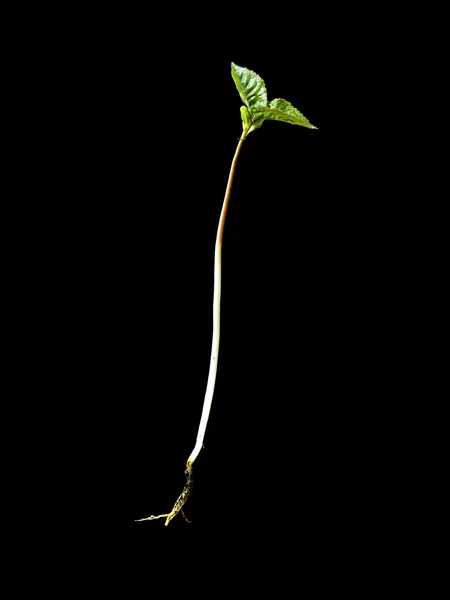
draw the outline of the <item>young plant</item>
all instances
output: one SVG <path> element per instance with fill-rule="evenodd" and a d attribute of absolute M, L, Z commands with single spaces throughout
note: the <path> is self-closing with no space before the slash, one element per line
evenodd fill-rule
<path fill-rule="evenodd" d="M 186 483 L 182 492 L 176 501 L 171 512 L 137 520 L 139 521 L 159 519 L 165 517 L 165 526 L 180 512 L 184 515 L 183 508 L 191 492 L 193 480 L 193 465 L 203 446 L 203 442 L 211 408 L 216 378 L 219 348 L 220 328 L 221 270 L 222 243 L 225 222 L 237 160 L 243 143 L 249 134 L 262 126 L 265 120 L 274 120 L 310 128 L 317 129 L 289 102 L 280 98 L 268 102 L 266 88 L 263 79 L 253 71 L 231 63 L 231 74 L 244 105 L 240 108 L 243 130 L 237 146 L 231 166 L 217 232 L 215 247 L 213 307 L 213 323 L 212 346 L 208 379 L 201 417 L 195 445 L 187 461 L 185 471 Z"/>

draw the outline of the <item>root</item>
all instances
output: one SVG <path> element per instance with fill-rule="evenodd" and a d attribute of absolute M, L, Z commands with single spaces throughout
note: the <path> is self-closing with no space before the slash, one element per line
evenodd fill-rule
<path fill-rule="evenodd" d="M 145 518 L 135 520 L 138 522 L 149 520 L 155 520 L 161 518 L 166 518 L 165 525 L 166 527 L 174 517 L 180 512 L 181 512 L 186 521 L 190 523 L 185 516 L 183 511 L 183 507 L 190 495 L 192 490 L 193 480 L 193 468 L 192 463 L 188 462 L 185 469 L 186 483 L 182 492 L 175 503 L 173 508 L 170 513 L 163 514 L 156 516 L 152 516 Z"/>

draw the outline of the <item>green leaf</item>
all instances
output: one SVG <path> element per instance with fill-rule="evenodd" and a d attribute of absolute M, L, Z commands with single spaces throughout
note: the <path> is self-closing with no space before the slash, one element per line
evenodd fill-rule
<path fill-rule="evenodd" d="M 250 114 L 249 110 L 245 106 L 241 106 L 240 110 L 241 114 L 243 130 L 242 139 L 245 139 L 249 133 L 261 127 L 264 121 L 263 115 L 259 113 Z"/>
<path fill-rule="evenodd" d="M 238 66 L 231 62 L 231 73 L 240 96 L 242 100 L 249 110 L 251 115 L 254 108 L 262 106 L 267 106 L 268 101 L 266 88 L 264 82 L 261 77 L 251 70 Z"/>
<path fill-rule="evenodd" d="M 240 111 L 241 112 L 242 124 L 244 132 L 248 132 L 246 131 L 251 127 L 252 123 L 252 119 L 247 107 L 243 106 L 241 106 Z"/>
<path fill-rule="evenodd" d="M 252 124 L 248 132 L 249 133 L 254 131 L 259 128 L 263 125 L 265 119 L 263 115 L 260 113 L 255 113 L 252 117 Z"/>
<path fill-rule="evenodd" d="M 263 115 L 265 120 L 275 120 L 280 121 L 313 129 L 318 129 L 310 123 L 306 117 L 289 102 L 283 99 L 279 98 L 270 102 L 269 107 L 258 107 L 258 109 Z"/>
<path fill-rule="evenodd" d="M 318 129 L 311 124 L 305 116 L 289 102 L 279 97 L 268 104 L 267 97 L 267 91 L 264 82 L 261 77 L 254 72 L 246 68 L 237 66 L 233 61 L 231 64 L 231 73 L 237 89 L 242 100 L 246 106 L 241 106 L 241 113 L 243 128 L 243 133 L 241 139 L 245 139 L 249 133 L 261 127 L 265 120 L 276 120 L 313 129 Z"/>

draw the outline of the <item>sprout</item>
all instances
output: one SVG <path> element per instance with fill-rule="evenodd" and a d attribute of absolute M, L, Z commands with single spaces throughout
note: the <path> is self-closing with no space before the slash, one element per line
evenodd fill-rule
<path fill-rule="evenodd" d="M 268 103 L 267 92 L 264 82 L 260 76 L 250 70 L 231 63 L 231 74 L 244 105 L 240 108 L 243 130 L 237 146 L 231 166 L 216 237 L 214 267 L 213 323 L 212 345 L 209 372 L 205 396 L 195 445 L 187 461 L 185 469 L 186 483 L 181 493 L 170 512 L 137 520 L 138 521 L 153 520 L 166 517 L 165 526 L 180 512 L 184 515 L 183 507 L 191 493 L 193 480 L 193 465 L 202 448 L 212 403 L 215 385 L 219 352 L 222 247 L 224 228 L 237 161 L 243 143 L 249 134 L 262 126 L 265 120 L 276 120 L 313 129 L 317 129 L 290 103 L 283 99 L 276 99 Z"/>

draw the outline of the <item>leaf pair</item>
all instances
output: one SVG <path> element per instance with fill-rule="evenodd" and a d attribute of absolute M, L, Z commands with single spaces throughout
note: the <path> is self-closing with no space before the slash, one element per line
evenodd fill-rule
<path fill-rule="evenodd" d="M 275 120 L 306 127 L 313 129 L 317 129 L 290 102 L 280 98 L 274 100 L 268 103 L 267 92 L 263 79 L 253 71 L 236 65 L 231 62 L 231 73 L 240 96 L 245 105 L 241 107 L 241 113 L 243 128 L 242 139 L 245 139 L 248 134 L 262 126 L 264 120 Z"/>

